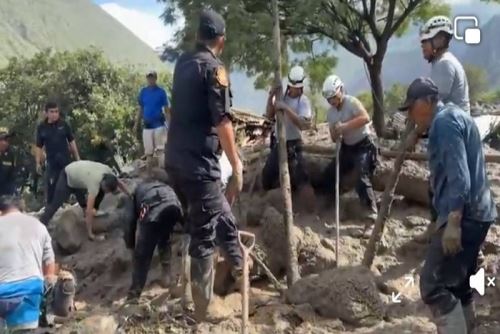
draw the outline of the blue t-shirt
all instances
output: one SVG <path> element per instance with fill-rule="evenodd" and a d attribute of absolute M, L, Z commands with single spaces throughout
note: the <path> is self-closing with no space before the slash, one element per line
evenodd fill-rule
<path fill-rule="evenodd" d="M 165 125 L 165 117 L 163 112 L 163 108 L 169 106 L 167 95 L 164 89 L 158 86 L 151 87 L 143 87 L 139 94 L 138 101 L 139 105 L 143 108 L 143 119 L 145 128 L 152 129 L 160 127 Z"/>

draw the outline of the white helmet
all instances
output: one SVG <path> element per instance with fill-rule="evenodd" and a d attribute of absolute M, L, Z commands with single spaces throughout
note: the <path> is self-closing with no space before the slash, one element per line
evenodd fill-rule
<path fill-rule="evenodd" d="M 329 75 L 325 80 L 323 84 L 322 93 L 323 97 L 327 99 L 328 99 L 338 94 L 340 91 L 344 86 L 344 85 L 340 78 L 336 75 Z"/>
<path fill-rule="evenodd" d="M 440 32 L 444 32 L 452 36 L 454 32 L 453 30 L 453 26 L 451 21 L 448 17 L 444 16 L 435 16 L 430 19 L 421 27 L 420 32 L 420 40 L 422 41 L 433 38 Z"/>
<path fill-rule="evenodd" d="M 303 67 L 299 66 L 295 66 L 291 68 L 291 69 L 288 76 L 288 86 L 296 88 L 303 88 L 303 83 L 305 79 L 305 72 Z"/>

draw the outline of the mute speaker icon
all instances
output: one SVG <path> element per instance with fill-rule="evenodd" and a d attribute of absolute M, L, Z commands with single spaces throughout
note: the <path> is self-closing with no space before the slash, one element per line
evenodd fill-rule
<path fill-rule="evenodd" d="M 478 295 L 484 296 L 485 292 L 485 273 L 484 268 L 482 268 L 478 270 L 478 272 L 474 275 L 472 275 L 469 279 L 469 286 L 474 289 L 480 294 Z"/>

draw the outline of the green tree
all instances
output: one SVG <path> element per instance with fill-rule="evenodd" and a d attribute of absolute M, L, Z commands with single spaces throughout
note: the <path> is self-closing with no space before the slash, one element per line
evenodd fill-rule
<path fill-rule="evenodd" d="M 466 73 L 469 86 L 469 97 L 471 102 L 475 102 L 479 99 L 480 95 L 486 92 L 488 88 L 488 82 L 487 75 L 486 71 L 482 68 L 474 65 L 464 64 L 464 69 Z"/>
<path fill-rule="evenodd" d="M 407 29 L 411 23 L 419 23 L 434 15 L 449 13 L 449 6 L 438 0 L 310 0 L 306 3 L 298 0 L 279 0 L 282 32 L 284 39 L 289 42 L 294 40 L 325 41 L 338 44 L 364 61 L 369 73 L 374 103 L 374 124 L 378 134 L 382 135 L 384 131 L 384 93 L 381 77 L 382 65 L 388 46 L 388 42 L 394 35 L 401 36 Z M 193 41 L 199 10 L 204 7 L 210 7 L 219 11 L 226 18 L 228 39 L 226 59 L 232 64 L 237 64 L 253 74 L 260 73 L 266 75 L 272 72 L 272 63 L 270 58 L 272 45 L 271 30 L 272 25 L 269 0 L 215 0 L 211 1 L 195 0 L 188 1 L 174 0 L 170 1 L 158 0 L 167 4 L 164 16 L 166 24 L 177 22 L 176 11 L 185 17 L 186 23 L 183 29 L 177 33 L 177 47 L 184 48 L 186 44 Z M 283 43 L 284 51 L 288 51 L 287 43 Z M 288 57 L 287 52 L 282 53 Z"/>
<path fill-rule="evenodd" d="M 137 95 L 140 88 L 145 82 L 144 73 L 138 73 L 132 68 L 115 67 L 105 59 L 101 52 L 92 49 L 75 52 L 61 52 L 55 53 L 49 50 L 36 54 L 32 59 L 22 59 L 14 58 L 10 60 L 8 66 L 0 70 L 0 117 L 4 123 L 16 132 L 14 143 L 23 159 L 32 161 L 31 150 L 37 125 L 43 116 L 43 106 L 49 99 L 59 103 L 61 111 L 72 127 L 83 159 L 101 161 L 113 165 L 115 156 L 127 160 L 137 155 L 140 148 L 138 140 L 131 131 L 137 106 Z M 167 74 L 160 74 L 160 82 L 168 83 L 170 79 Z"/>

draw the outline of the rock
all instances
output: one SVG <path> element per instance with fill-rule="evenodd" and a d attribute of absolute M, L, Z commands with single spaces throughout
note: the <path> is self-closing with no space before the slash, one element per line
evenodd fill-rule
<path fill-rule="evenodd" d="M 492 242 L 488 241 L 485 241 L 482 247 L 482 248 L 484 255 L 498 255 L 500 252 L 500 247 L 496 244 Z"/>
<path fill-rule="evenodd" d="M 300 304 L 309 303 L 322 316 L 330 318 L 337 318 L 349 324 L 357 326 L 370 326 L 376 324 L 384 318 L 385 314 L 385 309 L 377 287 L 377 280 L 373 273 L 363 266 L 349 267 L 338 268 L 323 272 L 318 275 L 313 275 L 305 277 L 296 282 L 286 293 L 286 297 L 289 302 L 293 304 Z"/>
<path fill-rule="evenodd" d="M 266 205 L 265 201 L 261 198 L 256 198 L 254 197 L 251 202 L 251 205 L 246 206 L 246 225 L 249 226 L 260 226 L 261 220 L 264 214 L 265 209 Z"/>
<path fill-rule="evenodd" d="M 281 190 L 280 188 L 276 188 L 276 189 L 269 190 L 263 197 L 263 201 L 266 205 L 274 207 L 278 212 L 283 213 L 284 213 L 284 202 Z"/>
<path fill-rule="evenodd" d="M 411 229 L 412 228 L 420 226 L 427 226 L 430 224 L 430 220 L 424 218 L 420 216 L 407 216 L 403 221 L 403 223 L 406 227 Z"/>
<path fill-rule="evenodd" d="M 124 231 L 129 225 L 129 221 L 134 218 L 135 214 L 132 200 L 126 196 L 117 196 L 114 203 L 116 206 L 111 209 L 108 207 L 106 211 L 99 210 L 99 214 L 94 218 L 93 231 L 96 233 L 102 233 L 109 232 L 116 229 L 120 228 Z"/>
<path fill-rule="evenodd" d="M 300 271 L 302 275 L 318 272 L 324 270 L 329 269 L 335 266 L 335 253 L 323 245 L 320 236 L 314 232 L 307 226 L 303 232 L 298 226 L 293 226 L 293 241 L 296 247 Z M 283 216 L 273 207 L 268 207 L 265 211 L 262 220 L 261 238 L 267 258 L 267 262 L 271 271 L 277 276 L 281 276 L 286 271 L 287 263 L 287 245 L 284 229 Z"/>
<path fill-rule="evenodd" d="M 114 317 L 109 315 L 94 315 L 89 317 L 78 323 L 79 330 L 77 334 L 108 334 L 115 333 L 118 328 L 118 324 Z"/>
<path fill-rule="evenodd" d="M 77 206 L 70 206 L 72 207 L 65 208 L 53 223 L 55 226 L 53 237 L 56 243 L 64 254 L 72 254 L 78 251 L 87 238 L 87 233 L 82 210 Z"/>

